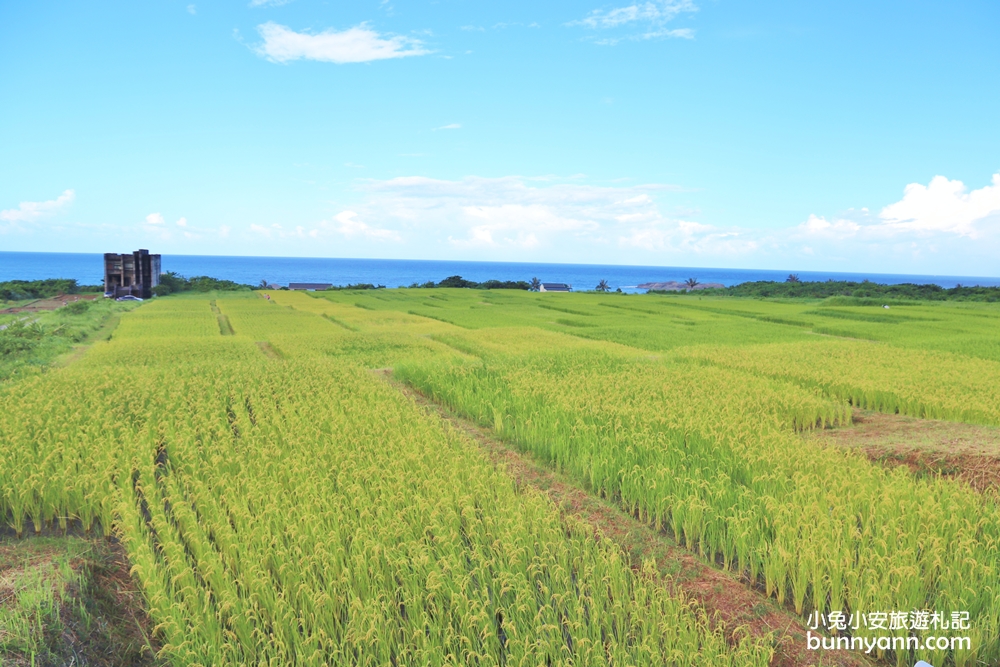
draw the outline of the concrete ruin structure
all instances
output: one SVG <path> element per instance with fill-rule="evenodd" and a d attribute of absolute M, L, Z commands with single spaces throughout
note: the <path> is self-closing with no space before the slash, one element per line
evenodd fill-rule
<path fill-rule="evenodd" d="M 161 269 L 161 255 L 151 254 L 144 248 L 128 254 L 104 253 L 104 287 L 106 296 L 114 298 L 129 295 L 145 299 L 152 297 L 152 289 L 159 284 Z"/>

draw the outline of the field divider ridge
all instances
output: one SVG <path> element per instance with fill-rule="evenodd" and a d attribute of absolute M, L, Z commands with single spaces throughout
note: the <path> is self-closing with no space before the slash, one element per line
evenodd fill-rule
<path fill-rule="evenodd" d="M 427 413 L 433 415 L 469 437 L 480 446 L 490 461 L 510 477 L 518 488 L 532 488 L 548 497 L 563 517 L 572 517 L 594 528 L 594 539 L 611 541 L 620 547 L 633 568 L 638 571 L 646 560 L 653 561 L 664 585 L 698 603 L 705 611 L 713 627 L 722 629 L 730 643 L 746 632 L 756 637 L 772 635 L 775 652 L 770 664 L 774 667 L 803 667 L 822 664 L 832 667 L 862 667 L 877 664 L 859 653 L 839 650 L 823 652 L 821 656 L 806 649 L 806 630 L 802 620 L 790 610 L 781 607 L 733 573 L 714 567 L 693 553 L 678 545 L 666 532 L 657 530 L 625 511 L 615 502 L 595 496 L 528 454 L 520 452 L 497 438 L 486 429 L 455 413 L 412 387 L 394 378 L 390 368 L 372 369 L 375 375 L 397 389 Z"/>

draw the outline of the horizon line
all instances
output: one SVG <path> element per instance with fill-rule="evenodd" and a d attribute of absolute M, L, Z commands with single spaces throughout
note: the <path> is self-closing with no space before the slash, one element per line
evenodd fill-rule
<path fill-rule="evenodd" d="M 607 267 L 725 271 L 770 272 L 796 274 L 868 275 L 877 276 L 902 276 L 948 278 L 976 278 L 1000 281 L 1000 276 L 943 274 L 935 273 L 893 273 L 852 270 L 794 269 L 704 266 L 654 265 L 640 264 L 611 264 L 572 262 L 534 262 L 499 260 L 429 259 L 415 258 L 326 257 L 308 256 L 264 255 L 223 255 L 201 254 L 155 253 L 162 256 L 249 259 L 268 259 L 391 262 L 457 263 L 522 265 Z M 0 249 L 0 254 L 43 255 L 86 255 L 101 256 L 105 253 L 93 252 L 4 251 Z"/>

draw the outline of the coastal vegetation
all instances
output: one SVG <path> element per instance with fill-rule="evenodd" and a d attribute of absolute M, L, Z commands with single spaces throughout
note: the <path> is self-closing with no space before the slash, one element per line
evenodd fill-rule
<path fill-rule="evenodd" d="M 700 292 L 703 296 L 707 294 L 726 296 L 760 298 L 804 298 L 823 299 L 833 297 L 847 297 L 860 300 L 853 305 L 881 305 L 894 300 L 965 301 L 1000 302 L 1000 286 L 967 286 L 957 285 L 951 288 L 945 288 L 932 284 L 884 284 L 868 281 L 803 281 L 793 274 L 785 282 L 767 281 L 745 282 L 731 287 L 710 289 Z"/>
<path fill-rule="evenodd" d="M 161 274 L 159 285 L 153 288 L 154 295 L 161 296 L 183 292 L 235 291 L 254 289 L 249 285 L 241 284 L 233 281 L 218 279 L 207 276 L 196 276 L 187 278 L 175 272 L 169 271 Z"/>
<path fill-rule="evenodd" d="M 46 298 L 64 294 L 97 293 L 103 292 L 103 287 L 98 285 L 93 286 L 81 285 L 74 279 L 44 279 L 31 281 L 21 280 L 13 280 L 0 283 L 0 301 L 21 301 Z"/>
<path fill-rule="evenodd" d="M 532 289 L 532 283 L 525 281 L 516 281 L 508 280 L 504 281 L 493 279 L 481 282 L 474 281 L 463 279 L 461 276 L 455 275 L 446 278 L 436 283 L 432 281 L 411 284 L 409 288 L 457 288 L 480 289 L 507 289 L 528 290 Z"/>
<path fill-rule="evenodd" d="M 0 515 L 10 530 L 5 547 L 62 534 L 103 535 L 122 547 L 142 596 L 159 659 L 175 664 L 570 664 L 805 665 L 784 640 L 812 614 L 897 610 L 969 615 L 970 648 L 879 649 L 874 657 L 896 664 L 973 665 L 1000 662 L 999 509 L 995 496 L 949 476 L 914 473 L 802 434 L 850 428 L 858 410 L 1000 427 L 1000 312 L 994 304 L 899 298 L 888 311 L 845 297 L 769 300 L 687 295 L 561 294 L 440 287 L 431 290 L 183 291 L 124 312 L 113 335 L 68 365 L 0 384 Z M 605 522 L 610 512 L 644 525 L 653 540 L 693 555 L 746 591 L 748 619 L 773 605 L 789 619 L 779 627 L 726 626 L 710 597 L 692 598 L 690 582 Z M 525 461 L 551 472 L 559 484 L 612 509 L 579 513 L 512 474 Z M 22 657 L 42 648 L 38 627 L 23 626 L 8 645 Z M 900 626 L 889 634 L 922 639 L 933 631 Z M 875 629 L 845 630 L 870 640 Z"/>

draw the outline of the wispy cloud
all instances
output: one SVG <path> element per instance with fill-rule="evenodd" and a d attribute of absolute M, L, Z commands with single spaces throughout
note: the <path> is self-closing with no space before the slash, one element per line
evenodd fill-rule
<path fill-rule="evenodd" d="M 201 228 L 191 224 L 184 216 L 178 218 L 172 226 L 166 224 L 165 216 L 158 212 L 148 214 L 143 220 L 142 227 L 144 233 L 160 242 L 188 241 L 197 240 L 210 236 L 217 236 L 221 238 L 228 236 L 230 228 L 225 226 L 218 228 Z M 106 226 L 111 230 L 115 226 Z"/>
<path fill-rule="evenodd" d="M 16 209 L 0 210 L 0 221 L 11 222 L 34 222 L 55 214 L 72 203 L 75 198 L 75 191 L 67 188 L 57 199 L 40 202 L 23 201 Z"/>
<path fill-rule="evenodd" d="M 444 125 L 433 129 L 436 130 L 447 130 L 460 129 L 462 124 L 456 123 L 452 123 L 450 124 Z"/>
<path fill-rule="evenodd" d="M 420 239 L 488 259 L 517 259 L 528 256 L 558 258 L 562 261 L 615 257 L 619 261 L 696 265 L 700 262 L 728 262 L 742 266 L 796 265 L 806 268 L 820 264 L 830 271 L 866 263 L 885 272 L 954 273 L 954 257 L 968 258 L 969 273 L 996 273 L 995 257 L 1000 255 L 1000 173 L 988 185 L 977 190 L 940 176 L 925 184 L 910 184 L 902 191 L 902 198 L 872 212 L 862 208 L 831 217 L 813 215 L 801 223 L 780 228 L 758 229 L 699 221 L 697 209 L 681 209 L 665 198 L 684 189 L 664 184 L 598 186 L 568 178 L 511 176 L 499 178 L 468 177 L 452 181 L 409 176 L 379 181 L 362 181 L 358 188 L 367 196 L 350 207 L 362 219 L 385 230 L 395 230 L 404 239 Z"/>
<path fill-rule="evenodd" d="M 72 190 L 65 190 L 61 195 L 48 201 L 22 201 L 17 208 L 11 208 L 0 211 L 0 221 L 10 223 L 9 228 L 18 229 L 18 223 L 32 223 L 55 215 L 71 204 L 76 197 L 76 193 Z"/>
<path fill-rule="evenodd" d="M 694 31 L 689 28 L 668 29 L 665 25 L 681 14 L 697 12 L 699 8 L 690 0 L 660 0 L 617 7 L 597 9 L 590 12 L 585 18 L 571 22 L 567 25 L 584 27 L 596 31 L 613 31 L 617 33 L 607 37 L 595 38 L 596 43 L 612 45 L 624 40 L 645 40 L 665 38 L 674 38 L 693 39 Z"/>
<path fill-rule="evenodd" d="M 345 210 L 335 215 L 331 219 L 308 225 L 298 225 L 290 229 L 276 223 L 267 226 L 255 223 L 249 224 L 249 231 L 259 237 L 283 241 L 301 239 L 311 243 L 335 236 L 350 240 L 375 241 L 382 242 L 386 241 L 399 242 L 403 240 L 398 231 L 371 225 L 361 220 L 358 213 L 352 210 Z M 230 228 L 221 228 L 220 233 L 224 232 L 224 236 L 229 234 Z"/>
<path fill-rule="evenodd" d="M 620 225 L 616 217 L 641 210 L 645 215 L 654 215 L 656 205 L 650 193 L 677 189 L 672 186 L 656 184 L 616 188 L 569 183 L 553 177 L 530 178 L 511 176 L 499 178 L 469 177 L 454 181 L 415 177 L 403 177 L 380 181 L 366 181 L 360 187 L 369 196 L 353 208 L 371 220 L 378 220 L 385 228 L 399 227 L 425 237 L 436 236 L 439 242 L 458 248 L 489 250 L 544 250 L 567 245 L 601 243 L 605 228 Z"/>
<path fill-rule="evenodd" d="M 356 237 L 363 237 L 370 240 L 402 241 L 402 238 L 397 231 L 370 226 L 358 219 L 358 215 L 355 211 L 345 210 L 334 216 L 332 223 L 324 222 L 319 225 L 317 229 L 310 232 L 311 237 L 319 237 L 323 231 L 330 230 L 349 238 Z"/>
<path fill-rule="evenodd" d="M 520 22 L 500 22 L 493 25 L 492 28 L 496 30 L 501 30 L 516 27 L 539 28 L 541 27 L 539 23 L 535 22 L 527 24 Z"/>
<path fill-rule="evenodd" d="M 269 6 L 272 7 L 282 6 L 290 3 L 293 0 L 251 0 L 248 6 L 253 8 Z"/>
<path fill-rule="evenodd" d="M 658 23 L 669 21 L 682 12 L 692 12 L 697 11 L 697 7 L 688 0 L 669 0 L 658 2 L 649 2 L 614 8 L 593 10 L 586 18 L 572 23 L 593 28 L 609 28 L 637 22 Z"/>
<path fill-rule="evenodd" d="M 273 62 L 282 63 L 300 59 L 304 59 L 341 64 L 369 62 L 379 60 L 425 55 L 431 53 L 420 40 L 401 36 L 384 36 L 373 30 L 364 23 L 344 31 L 328 30 L 314 34 L 307 32 L 296 32 L 287 27 L 271 22 L 258 26 L 258 32 L 265 41 L 255 49 L 257 53 Z"/>
<path fill-rule="evenodd" d="M 186 8 L 189 14 L 194 15 L 197 13 L 196 5 L 192 4 L 188 4 Z"/>

